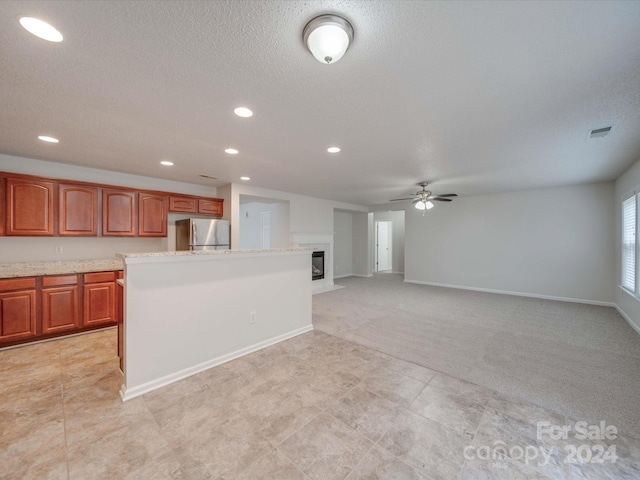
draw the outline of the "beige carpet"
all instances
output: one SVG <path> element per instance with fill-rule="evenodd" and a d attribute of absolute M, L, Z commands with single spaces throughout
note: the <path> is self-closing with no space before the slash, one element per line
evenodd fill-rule
<path fill-rule="evenodd" d="M 492 389 L 513 399 L 529 401 L 573 419 L 614 424 L 622 431 L 640 439 L 640 337 L 613 308 L 409 284 L 404 283 L 402 275 L 378 274 L 371 278 L 348 277 L 335 282 L 348 288 L 313 296 L 313 320 L 315 328 L 397 357 Z"/>

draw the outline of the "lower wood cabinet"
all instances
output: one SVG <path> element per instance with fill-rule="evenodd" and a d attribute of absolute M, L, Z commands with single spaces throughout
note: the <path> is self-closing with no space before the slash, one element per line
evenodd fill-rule
<path fill-rule="evenodd" d="M 36 289 L 11 292 L 4 292 L 0 293 L 0 342 L 19 340 L 36 336 L 37 330 Z"/>
<path fill-rule="evenodd" d="M 84 286 L 84 297 L 83 301 L 84 305 L 83 326 L 89 326 L 107 323 L 113 323 L 116 321 L 115 314 L 115 284 L 113 281 L 106 283 L 99 283 Z"/>
<path fill-rule="evenodd" d="M 41 333 L 44 335 L 80 328 L 81 325 L 79 311 L 79 296 L 78 277 L 74 273 L 73 275 L 49 276 L 42 278 L 42 326 Z"/>
<path fill-rule="evenodd" d="M 0 279 L 0 347 L 22 343 L 113 325 L 117 323 L 117 313 L 121 309 L 122 295 L 116 295 L 116 277 L 122 277 L 121 271 L 87 273 L 52 276 Z"/>

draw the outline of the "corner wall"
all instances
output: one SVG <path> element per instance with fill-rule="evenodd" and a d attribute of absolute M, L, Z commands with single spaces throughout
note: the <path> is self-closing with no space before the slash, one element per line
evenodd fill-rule
<path fill-rule="evenodd" d="M 340 212 L 336 211 L 334 214 L 334 254 L 333 265 L 334 279 L 353 275 L 353 260 L 352 256 L 353 246 L 353 217 L 352 213 L 346 212 Z"/>
<path fill-rule="evenodd" d="M 613 245 L 615 223 L 613 217 L 614 183 L 602 183 L 458 198 L 451 203 L 437 204 L 424 215 L 412 207 L 406 210 L 406 247 L 405 281 L 542 297 L 610 305 L 614 298 L 613 291 L 615 266 Z"/>
<path fill-rule="evenodd" d="M 615 291 L 614 298 L 614 302 L 618 311 L 631 325 L 640 335 L 640 301 L 620 287 L 621 271 L 621 222 L 622 216 L 621 203 L 624 197 L 635 190 L 640 192 L 640 159 L 622 175 L 615 182 L 614 215 L 615 226 L 614 255 L 615 272 L 612 284 Z"/>

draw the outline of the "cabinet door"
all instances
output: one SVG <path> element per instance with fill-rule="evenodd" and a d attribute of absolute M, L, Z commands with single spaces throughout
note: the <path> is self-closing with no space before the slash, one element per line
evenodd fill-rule
<path fill-rule="evenodd" d="M 50 236 L 54 234 L 53 212 L 54 208 L 54 183 L 42 181 L 13 178 L 6 178 L 6 229 L 5 234 L 19 236 Z"/>
<path fill-rule="evenodd" d="M 83 303 L 84 305 L 83 326 L 90 326 L 100 324 L 115 322 L 115 282 L 108 282 L 106 283 L 97 283 L 84 286 L 84 292 Z"/>
<path fill-rule="evenodd" d="M 71 330 L 80 327 L 80 322 L 78 298 L 78 285 L 44 289 L 42 291 L 42 334 L 46 334 L 55 333 L 60 331 Z"/>
<path fill-rule="evenodd" d="M 197 213 L 198 209 L 198 199 L 193 197 L 170 196 L 169 205 L 169 211 L 173 212 L 192 213 Z"/>
<path fill-rule="evenodd" d="M 103 189 L 102 194 L 102 236 L 135 236 L 136 232 L 137 209 L 136 206 L 136 192 L 124 190 L 119 190 Z"/>
<path fill-rule="evenodd" d="M 36 290 L 8 292 L 0 293 L 0 341 L 8 341 L 21 339 L 36 336 Z"/>
<path fill-rule="evenodd" d="M 223 199 L 198 199 L 198 213 L 217 216 L 223 216 Z"/>
<path fill-rule="evenodd" d="M 98 202 L 98 188 L 85 186 L 65 184 L 59 185 L 59 235 L 64 236 L 97 236 Z"/>
<path fill-rule="evenodd" d="M 167 229 L 168 199 L 166 195 L 158 195 L 154 194 L 140 193 L 138 200 L 138 236 L 143 237 L 167 237 Z"/>

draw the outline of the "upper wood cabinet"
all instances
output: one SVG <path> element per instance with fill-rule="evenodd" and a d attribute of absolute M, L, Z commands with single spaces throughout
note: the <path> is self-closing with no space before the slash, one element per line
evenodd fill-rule
<path fill-rule="evenodd" d="M 143 237 L 167 237 L 167 231 L 168 197 L 164 195 L 145 193 L 139 193 L 138 198 L 138 236 Z"/>
<path fill-rule="evenodd" d="M 0 175 L 0 236 L 4 235 L 5 217 L 5 178 Z"/>
<path fill-rule="evenodd" d="M 59 184 L 59 208 L 58 212 L 59 220 L 59 235 L 64 236 L 96 236 L 98 232 L 98 188 L 96 187 L 68 184 Z"/>
<path fill-rule="evenodd" d="M 62 180 L 36 177 L 0 171 L 0 235 L 23 236 L 114 236 L 167 237 L 168 212 L 185 213 L 217 217 L 223 216 L 223 199 L 157 191 L 137 190 L 71 180 Z"/>
<path fill-rule="evenodd" d="M 6 203 L 6 225 L 5 234 L 19 236 L 54 236 L 54 182 L 7 177 L 5 191 Z"/>
<path fill-rule="evenodd" d="M 173 212 L 192 213 L 197 213 L 198 209 L 198 199 L 194 197 L 170 196 L 169 205 L 169 211 Z"/>
<path fill-rule="evenodd" d="M 198 200 L 198 213 L 209 215 L 222 216 L 223 212 L 223 199 L 202 199 L 202 198 Z"/>
<path fill-rule="evenodd" d="M 102 236 L 136 236 L 137 215 L 136 192 L 127 190 L 102 189 Z"/>

